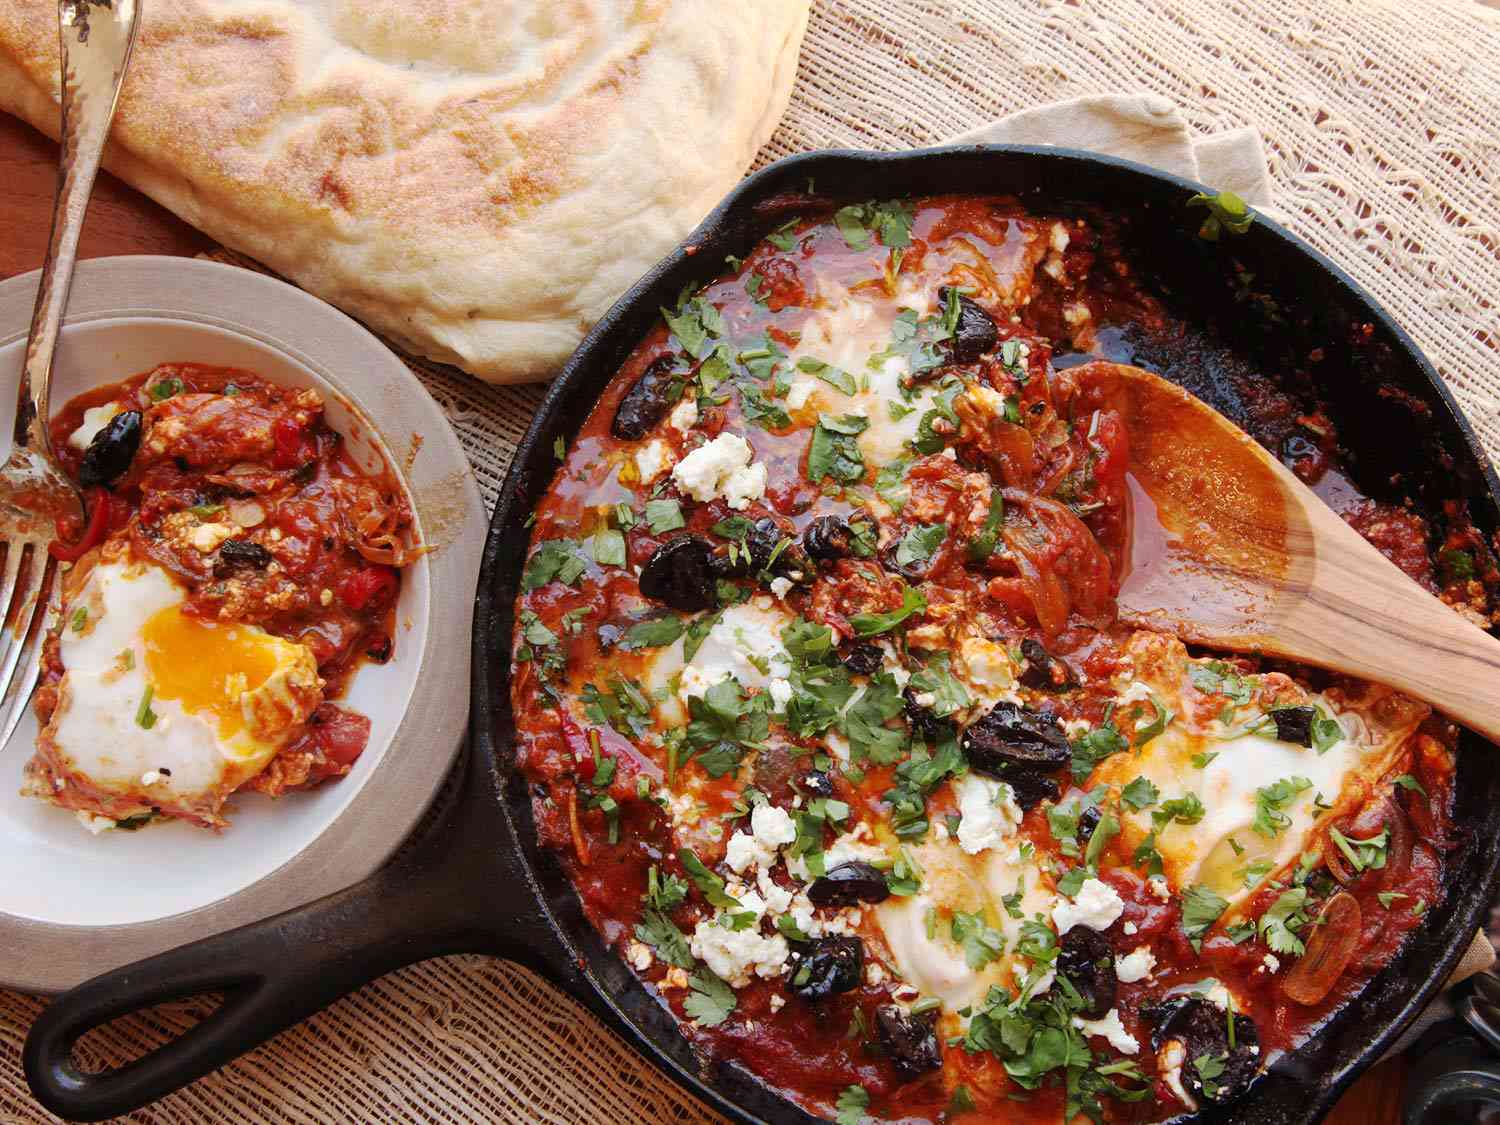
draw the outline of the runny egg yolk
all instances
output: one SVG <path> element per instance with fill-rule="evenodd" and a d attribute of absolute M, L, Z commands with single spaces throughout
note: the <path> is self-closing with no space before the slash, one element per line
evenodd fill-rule
<path fill-rule="evenodd" d="M 263 632 L 238 625 L 220 625 L 189 617 L 176 605 L 158 611 L 144 624 L 143 637 L 148 680 L 157 699 L 178 701 L 188 713 L 211 713 L 217 718 L 219 738 L 230 739 L 245 728 L 242 696 L 263 686 L 280 665 L 278 649 L 285 643 Z"/>

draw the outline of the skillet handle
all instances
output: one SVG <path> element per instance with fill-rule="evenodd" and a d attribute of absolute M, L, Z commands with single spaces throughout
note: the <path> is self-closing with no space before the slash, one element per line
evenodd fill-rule
<path fill-rule="evenodd" d="M 32 1092 L 44 1106 L 66 1119 L 93 1121 L 129 1113 L 202 1077 L 380 975 L 415 961 L 445 954 L 486 950 L 494 946 L 495 936 L 468 918 L 474 916 L 473 892 L 420 864 L 397 864 L 348 889 L 261 922 L 195 942 L 91 979 L 55 1000 L 34 1022 L 23 1051 L 24 1070 Z M 222 992 L 222 1003 L 211 1015 L 178 1038 L 121 1067 L 96 1074 L 83 1073 L 72 1060 L 72 1048 L 83 1034 L 112 1020 L 157 1004 L 211 992 Z"/>

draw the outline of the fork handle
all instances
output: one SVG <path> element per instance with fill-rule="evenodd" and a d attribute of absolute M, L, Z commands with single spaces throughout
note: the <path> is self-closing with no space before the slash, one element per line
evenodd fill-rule
<path fill-rule="evenodd" d="M 73 277 L 78 245 L 92 186 L 99 167 L 122 81 L 137 32 L 140 0 L 59 0 L 61 75 L 61 147 L 59 188 L 19 387 L 13 448 L 50 453 L 49 402 L 54 355 Z"/>

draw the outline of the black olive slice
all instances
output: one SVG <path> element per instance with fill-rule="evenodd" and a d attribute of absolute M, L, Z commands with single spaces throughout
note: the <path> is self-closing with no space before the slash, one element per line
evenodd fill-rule
<path fill-rule="evenodd" d="M 214 570 L 216 575 L 239 568 L 265 569 L 273 559 L 271 552 L 260 544 L 249 540 L 229 539 L 219 547 Z"/>
<path fill-rule="evenodd" d="M 1056 963 L 1057 973 L 1075 988 L 1087 1005 L 1079 1014 L 1088 1019 L 1101 1019 L 1115 1006 L 1117 995 L 1117 979 L 1112 948 L 1107 938 L 1101 933 L 1086 926 L 1079 925 L 1071 928 L 1061 939 L 1061 946 Z"/>
<path fill-rule="evenodd" d="M 797 570 L 800 556 L 790 544 L 777 553 L 776 548 L 787 536 L 776 520 L 768 516 L 754 521 L 747 532 L 742 544 L 736 546 L 732 552 L 713 557 L 714 572 L 723 577 L 745 577 L 770 568 L 773 574 L 784 574 Z"/>
<path fill-rule="evenodd" d="M 1004 780 L 1011 786 L 1017 806 L 1024 811 L 1028 811 L 1045 801 L 1055 801 L 1060 797 L 1061 789 L 1057 782 L 1043 774 L 1018 769 L 1005 773 Z"/>
<path fill-rule="evenodd" d="M 840 654 L 841 663 L 850 673 L 862 675 L 872 675 L 881 669 L 883 662 L 883 652 L 878 646 L 868 643 L 856 643 L 851 645 Z"/>
<path fill-rule="evenodd" d="M 792 968 L 789 977 L 789 986 L 796 995 L 810 1002 L 816 1002 L 836 994 L 849 991 L 860 985 L 863 971 L 863 945 L 859 937 L 833 936 L 810 942 L 790 942 Z"/>
<path fill-rule="evenodd" d="M 1248 1086 L 1258 1072 L 1260 1061 L 1258 1034 L 1253 1019 L 1242 1014 L 1227 1015 L 1225 1011 L 1205 998 L 1193 996 L 1142 1008 L 1141 1015 L 1155 1025 L 1152 1037 L 1153 1048 L 1159 1052 L 1174 1040 L 1182 1045 L 1181 1083 L 1196 1100 L 1221 1103 L 1234 1098 Z M 1218 1072 L 1205 1079 L 1199 1060 L 1211 1060 L 1208 1069 Z M 1234 1046 L 1230 1047 L 1228 1025 L 1230 1017 L 1234 1022 Z"/>
<path fill-rule="evenodd" d="M 1071 758 L 1071 749 L 1064 732 L 1053 715 L 1001 700 L 986 714 L 965 729 L 962 739 L 962 748 L 971 766 L 981 772 L 1003 777 L 1007 769 L 1021 768 L 1036 771 L 1051 771 L 1066 765 Z"/>
<path fill-rule="evenodd" d="M 1102 813 L 1097 805 L 1090 805 L 1079 815 L 1078 828 L 1078 840 L 1081 845 L 1087 844 L 1102 818 Z"/>
<path fill-rule="evenodd" d="M 959 313 L 954 335 L 949 344 L 953 361 L 957 363 L 972 363 L 994 349 L 998 342 L 998 330 L 994 321 L 984 309 L 968 297 L 958 295 Z M 938 293 L 944 304 L 948 301 L 950 290 L 944 286 Z"/>
<path fill-rule="evenodd" d="M 79 471 L 79 482 L 85 488 L 112 484 L 127 472 L 138 450 L 142 435 L 142 413 L 133 410 L 118 413 L 95 434 L 84 454 Z"/>
<path fill-rule="evenodd" d="M 824 515 L 813 520 L 803 532 L 802 540 L 804 548 L 809 556 L 816 560 L 831 561 L 851 556 L 851 531 L 846 521 L 835 515 Z"/>
<path fill-rule="evenodd" d="M 713 552 L 711 545 L 699 536 L 687 535 L 670 540 L 658 548 L 644 566 L 639 579 L 639 587 L 642 594 L 682 612 L 695 612 L 716 607 L 718 603 L 716 582 L 711 563 Z"/>
<path fill-rule="evenodd" d="M 1275 707 L 1269 713 L 1276 726 L 1278 740 L 1307 747 L 1312 746 L 1312 725 L 1317 716 L 1316 709 L 1311 706 Z"/>
<path fill-rule="evenodd" d="M 879 1041 L 900 1076 L 905 1079 L 914 1079 L 942 1067 L 942 1057 L 936 1034 L 936 1011 L 915 1015 L 897 1005 L 884 1005 L 877 1009 L 875 1017 L 876 1028 Z"/>
<path fill-rule="evenodd" d="M 913 736 L 929 743 L 934 743 L 953 733 L 954 725 L 949 719 L 938 716 L 932 709 L 917 702 L 916 695 L 908 686 L 903 692 L 905 712 Z"/>
<path fill-rule="evenodd" d="M 804 774 L 798 779 L 797 786 L 803 794 L 813 797 L 831 797 L 834 793 L 833 779 L 829 773 L 818 770 L 812 770 Z"/>
<path fill-rule="evenodd" d="M 1026 662 L 1026 666 L 1019 677 L 1021 684 L 1034 690 L 1050 692 L 1067 692 L 1077 687 L 1077 681 L 1071 669 L 1064 661 L 1050 654 L 1040 642 L 1027 637 L 1020 645 L 1022 655 Z"/>
<path fill-rule="evenodd" d="M 620 400 L 611 429 L 614 436 L 623 440 L 638 440 L 646 435 L 665 415 L 672 404 L 670 398 L 671 371 L 675 363 L 675 356 L 668 354 L 659 357 L 650 364 Z"/>
<path fill-rule="evenodd" d="M 815 880 L 809 887 L 807 893 L 811 903 L 821 907 L 850 907 L 861 903 L 872 905 L 884 901 L 890 894 L 884 874 L 869 863 L 850 861 L 839 865 Z"/>
<path fill-rule="evenodd" d="M 960 740 L 960 746 L 971 768 L 1010 783 L 1015 792 L 1018 805 L 1026 811 L 1048 797 L 1055 797 L 1059 791 L 1056 783 L 1044 775 L 1064 766 L 1071 759 L 1071 749 L 1065 734 L 1053 715 L 1001 700 L 987 714 L 965 728 Z"/>

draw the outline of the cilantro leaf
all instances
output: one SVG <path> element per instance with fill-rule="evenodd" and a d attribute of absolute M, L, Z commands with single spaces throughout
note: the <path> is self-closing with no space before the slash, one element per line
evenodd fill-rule
<path fill-rule="evenodd" d="M 1312 783 L 1305 777 L 1296 776 L 1282 779 L 1256 790 L 1256 811 L 1251 825 L 1253 832 L 1272 840 L 1291 824 L 1291 818 L 1282 810 L 1299 794 L 1312 787 Z"/>
<path fill-rule="evenodd" d="M 1004 935 L 987 924 L 982 913 L 967 913 L 955 911 L 952 916 L 950 934 L 953 942 L 962 948 L 969 968 L 977 972 L 1002 955 L 1005 949 Z"/>
<path fill-rule="evenodd" d="M 1113 755 L 1129 748 L 1128 743 L 1110 721 L 1098 726 L 1072 741 L 1071 773 L 1076 782 L 1083 784 L 1098 764 Z"/>
<path fill-rule="evenodd" d="M 683 635 L 685 628 L 685 621 L 672 613 L 645 619 L 631 626 L 619 643 L 621 650 L 630 651 L 646 648 L 657 648 L 670 645 Z"/>
<path fill-rule="evenodd" d="M 918 524 L 907 531 L 897 545 L 895 555 L 895 561 L 899 567 L 906 567 L 918 562 L 924 562 L 931 558 L 946 538 L 947 528 L 942 524 Z"/>
<path fill-rule="evenodd" d="M 1157 786 L 1144 776 L 1138 776 L 1123 788 L 1121 795 L 1121 800 L 1138 811 L 1144 810 L 1157 802 L 1160 797 L 1160 792 Z"/>
<path fill-rule="evenodd" d="M 837 417 L 821 413 L 808 449 L 807 478 L 815 484 L 828 477 L 841 484 L 854 484 L 864 479 L 865 465 L 856 437 L 869 426 L 868 418 L 854 414 L 847 414 Z"/>
<path fill-rule="evenodd" d="M 847 396 L 852 396 L 858 392 L 858 386 L 853 375 L 848 372 L 810 356 L 799 357 L 796 365 L 799 370 L 812 375 L 827 383 Z"/>
<path fill-rule="evenodd" d="M 542 587 L 555 580 L 569 586 L 573 585 L 586 569 L 586 563 L 581 554 L 577 541 L 568 538 L 543 541 L 527 562 L 522 579 L 522 592 L 529 592 Z"/>
<path fill-rule="evenodd" d="M 841 1091 L 836 1102 L 837 1114 L 836 1121 L 837 1125 L 858 1125 L 866 1119 L 870 1098 L 868 1093 L 861 1085 L 850 1085 Z"/>
<path fill-rule="evenodd" d="M 683 848 L 678 851 L 678 856 L 692 881 L 711 905 L 724 910 L 739 910 L 741 906 L 740 902 L 725 892 L 725 881 L 705 865 L 690 848 Z"/>
<path fill-rule="evenodd" d="M 915 614 L 925 612 L 927 605 L 926 599 L 921 592 L 902 583 L 902 604 L 900 608 L 883 613 L 858 613 L 849 618 L 857 636 L 866 637 L 877 635 L 888 631 Z"/>
<path fill-rule="evenodd" d="M 938 652 L 932 654 L 927 665 L 912 675 L 908 685 L 914 693 L 933 695 L 930 711 L 939 718 L 947 717 L 970 706 L 971 700 L 963 684 L 950 672 L 950 659 L 948 653 Z"/>
<path fill-rule="evenodd" d="M 686 969 L 692 968 L 695 962 L 686 938 L 671 919 L 658 909 L 647 908 L 643 913 L 642 920 L 634 929 L 636 939 L 652 947 L 660 959 L 671 965 Z"/>
<path fill-rule="evenodd" d="M 692 974 L 689 980 L 691 992 L 683 1002 L 684 1011 L 688 1017 L 705 1027 L 714 1027 L 723 1023 L 736 1008 L 737 1000 L 733 991 L 725 982 L 705 967 Z"/>
<path fill-rule="evenodd" d="M 1211 889 L 1202 885 L 1193 885 L 1183 891 L 1180 899 L 1182 928 L 1190 943 L 1196 951 L 1200 949 L 1202 936 L 1210 929 L 1227 908 L 1227 901 Z"/>
<path fill-rule="evenodd" d="M 1306 887 L 1296 887 L 1283 892 L 1259 919 L 1259 930 L 1262 937 L 1273 952 L 1300 956 L 1306 951 L 1303 943 L 1295 933 L 1307 922 L 1300 912 L 1306 901 L 1308 894 Z"/>
<path fill-rule="evenodd" d="M 657 499 L 648 501 L 645 506 L 645 517 L 649 530 L 655 535 L 660 535 L 666 532 L 684 527 L 685 522 L 679 501 L 672 499 Z"/>

